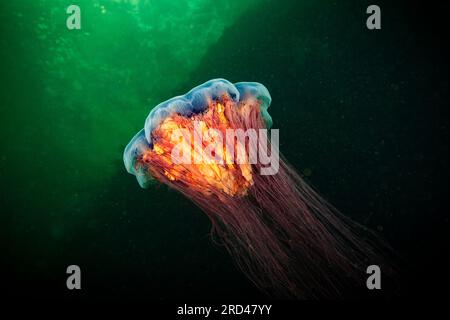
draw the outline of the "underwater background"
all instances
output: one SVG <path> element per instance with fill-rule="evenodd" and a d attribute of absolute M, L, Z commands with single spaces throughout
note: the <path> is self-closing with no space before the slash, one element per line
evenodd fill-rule
<path fill-rule="evenodd" d="M 220 77 L 232 81 L 255 81 L 263 83 L 272 95 L 271 114 L 275 128 L 280 128 L 280 151 L 321 194 L 345 214 L 382 234 L 402 257 L 402 297 L 438 297 L 438 289 L 448 284 L 449 220 L 448 200 L 449 124 L 449 85 L 448 50 L 444 46 L 446 5 L 406 1 L 375 1 L 382 9 L 382 30 L 370 31 L 365 26 L 369 1 L 257 0 L 72 0 L 15 0 L 0 3 L 1 37 L 0 41 L 1 95 L 0 140 L 1 221 L 3 287 L 11 296 L 74 297 L 144 297 L 158 300 L 181 299 L 265 298 L 238 269 L 225 250 L 210 240 L 210 221 L 199 209 L 179 194 L 162 185 L 146 190 L 141 189 L 133 176 L 126 173 L 122 161 L 123 148 L 142 126 L 149 111 L 160 102 L 185 92 L 207 80 Z M 82 272 L 82 290 L 75 292 L 66 289 L 66 267 L 72 264 L 80 265 Z M 69 31 L 66 27 L 66 8 L 71 4 L 80 5 L 82 29 Z"/>

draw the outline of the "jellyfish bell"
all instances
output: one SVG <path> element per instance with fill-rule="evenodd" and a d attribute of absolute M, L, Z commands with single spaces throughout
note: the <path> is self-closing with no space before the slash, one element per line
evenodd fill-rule
<path fill-rule="evenodd" d="M 136 176 L 140 187 L 147 188 L 156 180 L 180 192 L 190 199 L 208 215 L 212 224 L 212 235 L 224 245 L 242 271 L 264 292 L 280 297 L 308 298 L 313 297 L 338 297 L 347 286 L 363 287 L 366 280 L 360 276 L 369 263 L 384 264 L 378 245 L 373 245 L 372 240 L 361 237 L 363 227 L 347 218 L 329 204 L 301 178 L 278 152 L 278 131 L 268 132 L 272 125 L 272 120 L 268 112 L 271 101 L 269 91 L 262 84 L 254 82 L 242 82 L 233 84 L 224 79 L 214 79 L 196 87 L 184 95 L 167 100 L 154 108 L 146 119 L 144 128 L 135 135 L 124 150 L 124 163 L 127 171 Z"/>
<path fill-rule="evenodd" d="M 175 184 L 189 180 L 191 186 L 204 193 L 210 193 L 211 189 L 216 189 L 229 194 L 243 194 L 253 183 L 251 164 L 256 163 L 258 139 L 262 140 L 263 145 L 266 141 L 266 135 L 261 132 L 271 126 L 272 120 L 267 112 L 271 99 L 268 90 L 260 83 L 239 83 L 234 85 L 223 79 L 215 79 L 195 88 L 183 96 L 178 96 L 160 104 L 152 110 L 146 120 L 144 128 L 131 141 L 124 151 L 124 162 L 128 172 L 135 175 L 141 187 L 148 187 L 152 177 Z M 268 154 L 261 155 L 267 148 L 259 148 L 261 158 Z M 273 151 L 269 159 L 276 159 Z"/>

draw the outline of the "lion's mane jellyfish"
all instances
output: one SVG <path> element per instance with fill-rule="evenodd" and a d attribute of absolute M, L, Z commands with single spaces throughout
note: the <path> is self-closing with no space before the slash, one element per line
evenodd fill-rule
<path fill-rule="evenodd" d="M 341 292 L 351 287 L 365 287 L 366 282 L 365 271 L 369 264 L 383 265 L 378 243 L 365 228 L 347 218 L 336 210 L 312 189 L 278 153 L 278 132 L 266 133 L 273 123 L 268 111 L 271 100 L 269 92 L 262 84 L 251 82 L 231 83 L 223 79 L 215 79 L 198 86 L 182 96 L 175 97 L 156 106 L 147 117 L 144 128 L 135 135 L 124 151 L 124 162 L 128 172 L 135 175 L 141 187 L 148 187 L 152 180 L 157 180 L 182 193 L 200 207 L 212 221 L 212 235 L 224 245 L 244 273 L 264 292 L 277 297 L 309 298 L 338 297 Z"/>

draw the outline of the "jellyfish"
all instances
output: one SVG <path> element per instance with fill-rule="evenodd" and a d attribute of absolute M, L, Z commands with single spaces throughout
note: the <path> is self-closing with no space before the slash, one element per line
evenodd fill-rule
<path fill-rule="evenodd" d="M 238 266 L 259 289 L 271 296 L 293 298 L 335 298 L 348 288 L 365 286 L 365 270 L 369 264 L 385 264 L 381 251 L 384 245 L 368 230 L 339 212 L 312 188 L 281 155 L 278 144 L 278 131 L 272 128 L 272 119 L 268 112 L 272 99 L 266 87 L 258 82 L 241 82 L 233 84 L 224 79 L 214 79 L 194 88 L 184 95 L 178 96 L 161 103 L 152 109 L 145 122 L 144 128 L 135 135 L 126 147 L 124 153 L 124 163 L 127 171 L 135 176 L 140 186 L 146 189 L 156 181 L 180 192 L 198 206 L 210 218 L 212 239 L 226 248 Z"/>

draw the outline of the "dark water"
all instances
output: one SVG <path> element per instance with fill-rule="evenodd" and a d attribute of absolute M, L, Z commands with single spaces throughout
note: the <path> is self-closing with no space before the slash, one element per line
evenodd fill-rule
<path fill-rule="evenodd" d="M 82 9 L 82 30 L 69 31 L 65 26 L 67 0 L 22 0 L 1 4 L 1 152 L 1 234 L 6 248 L 1 261 L 8 275 L 6 285 L 12 295 L 115 297 L 190 298 L 263 297 L 233 264 L 224 249 L 212 244 L 209 237 L 210 222 L 198 209 L 180 195 L 162 186 L 142 191 L 133 177 L 126 173 L 121 160 L 123 148 L 142 125 L 146 116 L 154 105 L 212 78 L 222 77 L 232 81 L 258 81 L 267 86 L 272 96 L 271 114 L 276 128 L 280 128 L 281 150 L 290 161 L 326 198 L 347 215 L 381 233 L 404 258 L 402 296 L 417 296 L 421 290 L 427 290 L 427 296 L 438 296 L 443 274 L 435 271 L 447 269 L 449 216 L 448 212 L 449 108 L 448 52 L 444 46 L 444 7 L 405 2 L 377 1 L 382 9 L 382 31 L 367 31 L 365 10 L 370 3 L 365 1 L 238 1 L 112 1 L 75 1 Z M 65 268 L 71 264 L 80 265 L 83 273 L 82 293 L 67 292 Z"/>

